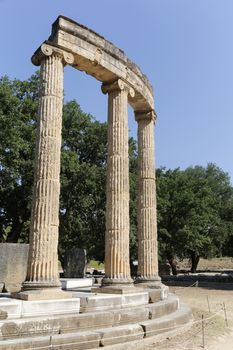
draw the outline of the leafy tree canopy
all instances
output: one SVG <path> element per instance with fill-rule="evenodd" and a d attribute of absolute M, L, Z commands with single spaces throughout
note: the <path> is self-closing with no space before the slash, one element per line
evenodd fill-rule
<path fill-rule="evenodd" d="M 0 78 L 0 181 L 0 241 L 16 242 L 20 239 L 24 239 L 28 231 L 28 222 L 30 214 L 30 202 L 33 174 L 33 169 L 34 147 L 32 147 L 35 137 L 35 132 L 37 109 L 37 102 L 38 98 L 37 89 L 38 75 L 34 74 L 28 81 L 10 80 L 6 77 Z"/>
<path fill-rule="evenodd" d="M 105 210 L 105 195 L 107 148 L 107 125 L 96 120 L 90 115 L 83 112 L 76 101 L 71 101 L 64 104 L 63 113 L 61 166 L 60 226 L 59 239 L 59 251 L 61 260 L 65 249 L 76 245 L 86 249 L 89 257 L 102 261 L 104 260 Z M 4 77 L 0 79 L 0 137 L 1 141 L 0 150 L 0 242 L 24 242 L 28 240 L 31 198 L 33 181 L 33 169 L 37 116 L 39 79 L 37 73 L 26 81 L 14 80 Z M 136 160 L 136 145 L 134 140 L 129 138 L 131 199 L 130 205 L 131 217 L 131 240 L 134 254 L 136 254 L 136 207 L 135 203 L 136 191 L 135 178 Z"/>
<path fill-rule="evenodd" d="M 158 230 L 159 236 L 160 256 L 172 259 L 176 256 L 180 258 L 188 257 L 192 259 L 194 271 L 200 256 L 205 257 L 224 254 L 232 254 L 233 230 L 233 191 L 228 175 L 214 164 L 210 164 L 206 167 L 196 166 L 183 170 L 177 169 L 173 170 L 162 168 L 157 171 Z M 63 115 L 61 167 L 60 226 L 59 251 L 61 259 L 66 248 L 76 245 L 86 249 L 90 258 L 103 261 L 104 257 L 106 164 L 107 158 L 107 125 L 97 121 L 90 115 L 83 112 L 76 101 L 71 101 L 64 104 Z M 11 80 L 7 77 L 0 78 L 0 234 L 0 242 L 24 242 L 28 240 L 31 198 L 33 179 L 34 156 L 38 101 L 38 72 L 27 81 Z M 137 152 L 135 139 L 129 138 L 130 171 L 130 234 L 131 260 L 137 258 L 136 224 L 137 170 Z"/>
<path fill-rule="evenodd" d="M 197 167 L 190 167 L 183 171 L 178 168 L 174 170 L 158 169 L 157 174 L 158 217 L 158 224 L 160 248 L 160 254 L 170 259 L 177 255 L 180 258 L 190 257 L 192 261 L 192 271 L 195 271 L 200 257 L 208 257 L 222 254 L 226 240 L 233 231 L 233 191 L 228 174 L 224 172 L 214 164 L 208 164 L 207 167 L 195 166 Z"/>

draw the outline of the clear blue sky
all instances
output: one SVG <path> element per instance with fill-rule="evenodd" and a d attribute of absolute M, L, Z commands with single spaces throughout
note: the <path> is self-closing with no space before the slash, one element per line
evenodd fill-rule
<path fill-rule="evenodd" d="M 156 130 L 156 166 L 177 167 L 185 168 L 191 165 L 205 165 L 209 162 L 214 162 L 233 178 L 233 161 L 230 155 L 233 148 L 233 0 L 97 0 L 42 0 L 38 1 L 26 0 L 0 0 L 0 31 L 1 35 L 0 76 L 7 74 L 12 78 L 26 79 L 37 69 L 30 63 L 30 57 L 37 47 L 49 36 L 52 22 L 60 15 L 64 15 L 93 29 L 122 49 L 134 62 L 138 64 L 151 81 L 155 92 L 155 109 L 158 115 Z M 76 98 L 85 112 L 89 112 L 102 121 L 106 120 L 107 108 L 107 98 L 101 93 L 100 83 L 82 73 L 66 67 L 65 78 L 65 88 L 66 100 Z M 130 111 L 130 127 L 132 135 L 136 138 L 136 124 Z"/>

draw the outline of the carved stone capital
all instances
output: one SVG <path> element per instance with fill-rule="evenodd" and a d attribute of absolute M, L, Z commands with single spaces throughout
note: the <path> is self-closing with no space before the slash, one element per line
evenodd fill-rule
<path fill-rule="evenodd" d="M 43 43 L 32 56 L 31 60 L 34 65 L 39 66 L 44 58 L 49 56 L 54 55 L 60 56 L 62 60 L 64 65 L 67 64 L 68 64 L 72 65 L 74 61 L 74 55 L 69 52 L 65 51 L 62 49 L 56 46 L 51 45 L 47 43 Z"/>
<path fill-rule="evenodd" d="M 154 110 L 149 110 L 151 111 L 136 111 L 135 114 L 135 118 L 137 122 L 141 120 L 153 120 L 155 122 L 157 118 L 157 116 Z"/>
<path fill-rule="evenodd" d="M 125 90 L 131 98 L 135 96 L 135 92 L 134 89 L 122 80 L 120 79 L 119 79 L 113 82 L 108 83 L 104 83 L 102 86 L 102 91 L 104 94 L 109 93 L 113 91 L 121 91 Z"/>

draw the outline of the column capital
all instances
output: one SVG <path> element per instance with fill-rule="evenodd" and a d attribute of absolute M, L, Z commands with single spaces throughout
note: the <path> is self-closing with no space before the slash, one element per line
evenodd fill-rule
<path fill-rule="evenodd" d="M 153 120 L 155 122 L 157 118 L 157 116 L 154 110 L 149 110 L 151 111 L 135 111 L 135 119 L 137 122 L 141 120 Z"/>
<path fill-rule="evenodd" d="M 135 92 L 133 88 L 121 79 L 118 79 L 112 82 L 103 83 L 102 86 L 102 92 L 105 94 L 109 93 L 113 91 L 123 91 L 123 90 L 127 92 L 131 97 L 133 97 L 135 96 Z"/>
<path fill-rule="evenodd" d="M 39 66 L 40 65 L 42 60 L 46 57 L 54 55 L 59 56 L 60 56 L 62 60 L 64 65 L 67 64 L 68 64 L 72 65 L 74 61 L 74 57 L 73 54 L 62 49 L 57 46 L 52 45 L 49 43 L 45 42 L 39 47 L 33 55 L 31 59 L 32 63 L 37 66 Z"/>

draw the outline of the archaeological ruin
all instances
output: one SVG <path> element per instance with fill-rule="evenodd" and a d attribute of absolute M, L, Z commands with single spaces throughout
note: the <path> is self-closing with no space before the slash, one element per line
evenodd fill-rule
<path fill-rule="evenodd" d="M 22 291 L 0 299 L 0 349 L 73 349 L 96 349 L 103 346 L 107 349 L 126 349 L 126 342 L 130 348 L 142 349 L 161 333 L 179 332 L 180 325 L 190 325 L 192 317 L 189 307 L 180 304 L 177 297 L 168 293 L 168 288 L 162 284 L 158 272 L 156 209 L 156 200 L 154 138 L 154 125 L 156 120 L 153 92 L 150 82 L 137 66 L 122 51 L 98 34 L 66 17 L 59 16 L 53 24 L 51 35 L 37 50 L 32 57 L 33 64 L 40 67 L 40 80 L 39 117 L 36 148 L 36 157 L 27 276 L 22 286 Z M 105 256 L 105 275 L 100 286 L 87 290 L 62 291 L 58 271 L 58 245 L 61 137 L 63 97 L 63 71 L 66 64 L 85 72 L 102 82 L 102 92 L 108 95 L 108 153 L 107 166 Z M 133 108 L 138 128 L 138 274 L 135 282 L 131 279 L 129 261 L 129 169 L 128 146 L 128 103 Z"/>

